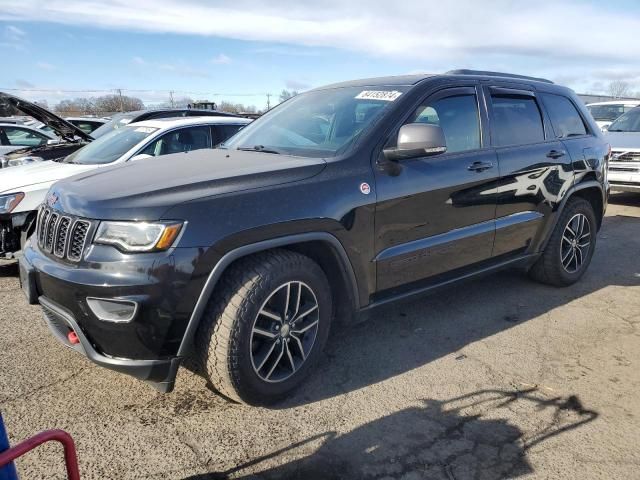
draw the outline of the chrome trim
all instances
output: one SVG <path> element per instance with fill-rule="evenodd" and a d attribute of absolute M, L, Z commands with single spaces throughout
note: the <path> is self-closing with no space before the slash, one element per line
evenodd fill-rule
<path fill-rule="evenodd" d="M 128 323 L 132 321 L 136 316 L 138 312 L 139 308 L 139 303 L 135 301 L 131 300 L 113 298 L 95 297 L 89 296 L 86 297 L 87 305 L 93 314 L 101 321 L 113 323 Z M 117 303 L 128 304 L 132 304 L 134 307 L 134 311 L 128 319 L 118 320 L 112 320 L 103 318 L 98 315 L 91 306 L 88 300 L 103 301 Z"/>

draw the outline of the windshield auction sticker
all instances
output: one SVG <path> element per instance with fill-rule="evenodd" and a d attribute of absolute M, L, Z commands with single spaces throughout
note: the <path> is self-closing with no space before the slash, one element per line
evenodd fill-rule
<path fill-rule="evenodd" d="M 362 91 L 354 98 L 357 99 L 382 100 L 383 101 L 394 101 L 403 93 L 398 91 Z"/>

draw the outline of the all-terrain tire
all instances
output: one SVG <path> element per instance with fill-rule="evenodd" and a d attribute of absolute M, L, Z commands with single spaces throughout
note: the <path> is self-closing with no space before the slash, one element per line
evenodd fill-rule
<path fill-rule="evenodd" d="M 543 253 L 529 271 L 530 277 L 539 282 L 555 286 L 562 287 L 571 285 L 578 281 L 585 273 L 591 261 L 596 245 L 597 221 L 592 205 L 586 200 L 579 197 L 569 199 L 556 225 Z M 568 270 L 563 264 L 564 255 L 572 255 L 569 250 L 570 244 L 564 237 L 572 237 L 566 234 L 569 223 L 575 220 L 580 214 L 588 222 L 589 236 L 588 235 L 589 245 L 581 255 L 582 262 L 579 267 L 572 263 Z"/>
<path fill-rule="evenodd" d="M 326 277 L 319 265 L 306 256 L 283 249 L 278 249 L 260 253 L 238 260 L 225 273 L 208 304 L 196 337 L 196 350 L 201 371 L 217 391 L 233 401 L 255 405 L 268 405 L 283 399 L 301 384 L 320 356 L 327 339 L 332 315 L 332 302 L 331 291 Z M 267 302 L 274 302 L 284 295 L 282 289 L 291 284 L 292 295 L 296 295 L 296 287 L 304 290 L 307 311 L 310 299 L 317 300 L 317 309 L 301 320 L 310 324 L 316 320 L 317 329 L 298 334 L 305 341 L 307 335 L 314 331 L 315 335 L 306 356 L 300 354 L 300 350 L 294 350 L 294 344 L 302 349 L 302 343 L 293 338 L 277 337 L 276 358 L 269 358 L 275 363 L 278 350 L 285 351 L 285 340 L 292 342 L 286 346 L 288 353 L 298 354 L 299 369 L 295 370 L 291 359 L 291 376 L 286 378 L 286 364 L 279 363 L 276 367 L 284 378 L 280 381 L 264 380 L 270 363 L 262 370 L 256 370 L 256 355 L 253 348 L 262 341 L 261 337 L 256 341 L 254 330 L 260 322 L 269 322 L 270 318 L 258 313 L 265 310 Z M 274 320 L 269 335 L 284 334 L 284 323 Z M 286 317 L 290 299 L 287 293 L 282 317 Z M 295 315 L 290 313 L 292 325 L 296 325 L 293 317 L 299 314 L 296 309 Z M 265 338 L 264 343 L 271 342 L 271 338 Z M 267 352 L 269 344 L 263 348 Z M 298 295 L 298 307 L 301 302 Z"/>

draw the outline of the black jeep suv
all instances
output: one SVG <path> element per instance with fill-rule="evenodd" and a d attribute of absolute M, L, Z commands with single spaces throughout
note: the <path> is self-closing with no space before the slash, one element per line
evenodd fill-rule
<path fill-rule="evenodd" d="M 489 72 L 455 71 L 443 75 L 394 77 L 354 81 L 316 89 L 292 98 L 246 127 L 218 150 L 205 150 L 81 174 L 54 185 L 39 212 L 37 228 L 20 262 L 21 283 L 30 301 L 41 303 L 48 326 L 61 341 L 98 364 L 146 380 L 163 392 L 172 390 L 179 364 L 189 356 L 218 390 L 229 398 L 256 405 L 276 401 L 297 387 L 319 358 L 334 319 L 347 319 L 385 303 L 475 275 L 515 266 L 527 268 L 534 279 L 556 286 L 572 285 L 585 273 L 593 254 L 608 196 L 606 175 L 609 147 L 592 118 L 572 91 L 541 79 Z"/>

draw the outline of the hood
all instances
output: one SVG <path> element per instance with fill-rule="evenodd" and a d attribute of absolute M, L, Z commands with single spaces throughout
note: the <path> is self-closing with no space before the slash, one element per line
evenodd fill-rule
<path fill-rule="evenodd" d="M 607 132 L 605 135 L 605 140 L 609 142 L 613 150 L 626 149 L 640 149 L 640 132 Z"/>
<path fill-rule="evenodd" d="M 23 99 L 0 91 L 0 103 L 8 104 L 48 126 L 53 129 L 57 135 L 67 141 L 73 142 L 78 138 L 87 141 L 91 141 L 92 137 L 87 134 L 77 127 L 47 110 Z"/>
<path fill-rule="evenodd" d="M 48 182 L 52 183 L 56 181 L 91 169 L 95 169 L 97 165 L 89 165 L 69 164 L 50 161 L 43 161 L 4 169 L 0 169 L 0 193 L 20 191 L 22 188 L 37 184 Z"/>
<path fill-rule="evenodd" d="M 82 142 L 68 143 L 59 143 L 48 145 L 44 145 L 32 147 L 22 147 L 2 155 L 8 159 L 14 159 L 26 156 L 40 157 L 46 160 L 62 159 L 87 144 L 88 142 L 80 141 Z"/>
<path fill-rule="evenodd" d="M 167 155 L 156 158 L 139 160 L 116 166 L 111 166 L 75 176 L 57 183 L 52 190 L 58 199 L 56 207 L 68 213 L 88 218 L 119 220 L 159 220 L 168 209 L 181 203 L 205 197 L 303 180 L 319 173 L 326 165 L 323 159 L 231 150 L 204 150 Z"/>

